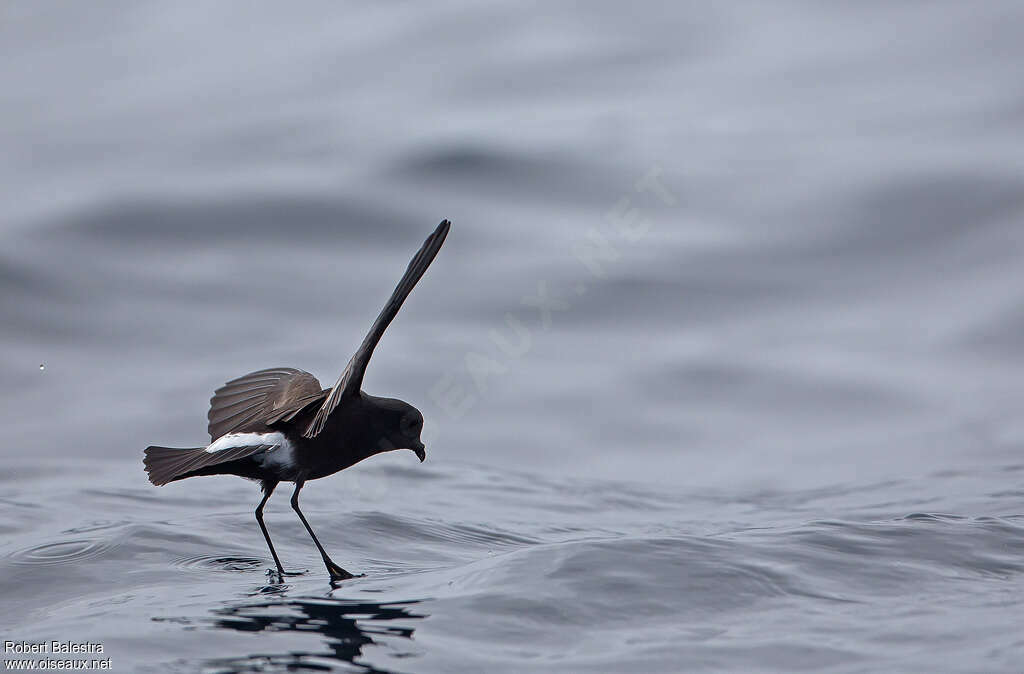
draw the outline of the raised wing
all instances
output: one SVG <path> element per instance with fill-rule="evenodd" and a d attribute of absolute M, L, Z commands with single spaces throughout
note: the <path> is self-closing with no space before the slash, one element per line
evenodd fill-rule
<path fill-rule="evenodd" d="M 392 321 L 413 288 L 426 271 L 440 249 L 450 229 L 450 222 L 444 219 L 427 239 L 412 260 L 389 300 L 375 321 L 370 330 L 342 373 L 331 391 L 304 433 L 307 438 L 316 437 L 324 427 L 329 416 L 342 400 L 346 397 L 358 394 L 368 362 L 376 346 L 387 327 Z"/>
<path fill-rule="evenodd" d="M 292 412 L 297 407 L 304 408 L 319 396 L 321 400 L 326 395 L 317 379 L 310 373 L 291 368 L 272 368 L 251 373 L 228 382 L 216 390 L 211 400 L 208 415 L 208 429 L 212 441 L 228 433 L 244 430 L 253 430 L 259 426 L 275 422 Z"/>

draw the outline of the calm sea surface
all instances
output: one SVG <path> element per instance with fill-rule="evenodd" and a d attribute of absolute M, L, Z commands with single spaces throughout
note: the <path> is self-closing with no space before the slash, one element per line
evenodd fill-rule
<path fill-rule="evenodd" d="M 4 3 L 0 23 L 0 640 L 101 643 L 115 672 L 802 671 L 1020 672 L 1024 667 L 1024 33 L 1021 2 L 438 3 Z M 425 412 L 428 460 L 382 455 L 304 489 L 306 513 L 338 564 L 367 575 L 332 589 L 284 490 L 269 502 L 267 521 L 287 568 L 306 572 L 277 585 L 265 573 L 272 563 L 253 516 L 259 489 L 234 477 L 201 478 L 152 488 L 141 469 L 145 445 L 204 445 L 206 402 L 217 385 L 251 370 L 286 364 L 333 383 L 424 236 L 444 217 L 455 223 L 445 248 L 381 343 L 365 379 L 368 392 L 405 398 Z"/>

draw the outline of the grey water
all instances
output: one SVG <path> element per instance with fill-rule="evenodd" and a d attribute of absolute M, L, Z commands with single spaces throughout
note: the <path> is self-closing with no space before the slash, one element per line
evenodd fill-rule
<path fill-rule="evenodd" d="M 0 641 L 100 643 L 115 672 L 880 671 L 1019 672 L 1024 664 L 1024 62 L 1024 6 L 1014 1 L 940 2 L 492 3 L 4 3 L 0 24 Z M 332 384 L 423 238 L 444 217 L 455 223 L 447 244 L 378 347 L 363 387 L 412 402 L 426 414 L 427 462 L 385 454 L 304 488 L 304 510 L 337 563 L 366 576 L 332 587 L 284 492 L 269 501 L 267 522 L 286 567 L 303 573 L 274 583 L 269 555 L 252 514 L 260 491 L 237 477 L 196 478 L 155 489 L 141 470 L 145 445 L 204 445 L 206 401 L 221 382 L 265 366 L 297 366 Z"/>

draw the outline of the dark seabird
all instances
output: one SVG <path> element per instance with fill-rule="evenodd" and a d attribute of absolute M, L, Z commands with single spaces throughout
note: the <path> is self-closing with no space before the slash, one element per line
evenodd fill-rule
<path fill-rule="evenodd" d="M 423 462 L 426 452 L 420 437 L 424 417 L 415 407 L 401 400 L 371 396 L 360 390 L 365 370 L 376 344 L 440 249 L 451 226 L 445 219 L 423 243 L 369 332 L 332 388 L 323 390 L 317 379 L 306 371 L 283 367 L 257 371 L 233 380 L 215 391 L 207 417 L 211 445 L 188 449 L 151 446 L 145 450 L 144 465 L 151 482 L 158 486 L 193 476 L 230 474 L 261 481 L 263 497 L 254 512 L 281 578 L 285 573 L 263 520 L 263 509 L 275 488 L 282 480 L 296 484 L 290 502 L 320 553 L 332 580 L 342 580 L 354 577 L 331 560 L 299 508 L 298 495 L 306 481 L 331 475 L 380 452 L 409 448 Z"/>

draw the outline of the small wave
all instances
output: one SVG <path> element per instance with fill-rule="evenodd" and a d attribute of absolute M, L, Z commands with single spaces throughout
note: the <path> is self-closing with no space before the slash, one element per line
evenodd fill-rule
<path fill-rule="evenodd" d="M 264 564 L 263 560 L 251 557 L 208 555 L 196 555 L 175 560 L 172 564 L 176 568 L 189 571 L 214 571 L 234 573 L 251 571 L 261 568 Z"/>
<path fill-rule="evenodd" d="M 933 522 L 937 523 L 963 521 L 969 519 L 963 516 L 935 513 L 911 513 L 901 518 L 904 521 Z"/>
<path fill-rule="evenodd" d="M 64 530 L 61 534 L 78 534 L 91 533 L 104 530 L 116 528 L 129 524 L 127 521 L 99 521 L 84 525 Z"/>
<path fill-rule="evenodd" d="M 512 546 L 539 543 L 538 539 L 502 530 L 494 526 L 486 527 L 471 524 L 438 522 L 401 517 L 381 512 L 359 514 L 357 531 L 373 533 L 377 538 L 384 537 L 394 540 L 406 540 L 419 543 L 426 541 L 440 543 L 472 544 L 482 546 Z"/>
<path fill-rule="evenodd" d="M 945 578 L 982 577 L 1008 578 L 1024 572 L 1024 528 L 1006 518 L 969 518 L 957 515 L 932 513 L 912 513 L 892 520 L 873 522 L 813 522 L 794 529 L 761 531 L 752 537 L 758 546 L 759 554 L 800 570 L 802 576 L 836 592 L 869 593 L 904 591 L 911 586 L 923 586 Z"/>

